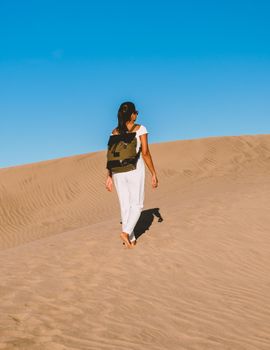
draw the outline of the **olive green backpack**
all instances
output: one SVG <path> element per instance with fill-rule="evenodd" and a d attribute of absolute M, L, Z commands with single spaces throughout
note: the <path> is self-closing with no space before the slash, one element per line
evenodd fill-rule
<path fill-rule="evenodd" d="M 108 142 L 107 157 L 107 164 L 106 168 L 110 170 L 110 171 L 114 173 L 127 172 L 136 169 L 137 162 L 141 151 L 141 146 L 138 152 L 136 152 L 137 143 L 136 132 L 132 132 L 135 127 L 138 124 L 134 124 L 130 131 L 127 131 L 123 134 L 111 135 Z"/>

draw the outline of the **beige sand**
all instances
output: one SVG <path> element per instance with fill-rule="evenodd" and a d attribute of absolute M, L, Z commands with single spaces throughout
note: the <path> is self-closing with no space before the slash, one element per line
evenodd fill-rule
<path fill-rule="evenodd" d="M 148 170 L 146 181 L 145 207 L 138 231 L 141 235 L 135 248 L 124 249 L 119 237 L 121 227 L 119 206 L 115 188 L 112 194 L 105 189 L 105 151 L 8 168 L 0 169 L 0 278 L 1 311 L 0 316 L 0 349 L 53 350 L 101 349 L 132 350 L 197 349 L 270 350 L 270 135 L 221 137 L 153 144 L 150 148 L 158 174 L 159 188 L 152 189 Z M 164 221 L 160 223 L 153 213 L 157 207 Z"/>

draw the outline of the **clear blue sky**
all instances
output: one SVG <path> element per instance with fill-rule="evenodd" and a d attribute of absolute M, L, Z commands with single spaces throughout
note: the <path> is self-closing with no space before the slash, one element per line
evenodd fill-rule
<path fill-rule="evenodd" d="M 106 149 L 108 136 L 117 123 L 117 110 L 120 103 L 126 100 L 134 101 L 139 111 L 138 122 L 143 124 L 149 129 L 149 143 L 214 136 L 270 133 L 270 1 L 228 0 L 129 1 L 37 0 L 7 0 L 0 3 L 0 168 Z"/>

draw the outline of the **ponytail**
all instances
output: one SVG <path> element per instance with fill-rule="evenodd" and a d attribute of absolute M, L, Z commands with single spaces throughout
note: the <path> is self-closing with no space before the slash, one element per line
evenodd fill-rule
<path fill-rule="evenodd" d="M 121 104 L 118 111 L 118 124 L 117 129 L 120 134 L 122 134 L 129 130 L 128 129 L 126 125 L 127 122 L 131 120 L 131 117 L 132 113 L 136 112 L 136 109 L 134 103 L 130 102 L 125 102 Z"/>

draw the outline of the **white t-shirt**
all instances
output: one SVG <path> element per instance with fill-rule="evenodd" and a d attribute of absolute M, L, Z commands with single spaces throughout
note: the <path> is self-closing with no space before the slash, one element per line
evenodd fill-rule
<path fill-rule="evenodd" d="M 142 135 L 148 133 L 148 132 L 145 126 L 141 125 L 139 129 L 136 132 L 137 144 L 136 151 L 138 152 L 139 149 L 141 144 L 140 137 Z M 136 169 L 146 168 L 145 167 L 144 160 L 143 160 L 141 152 L 137 163 Z"/>
<path fill-rule="evenodd" d="M 148 132 L 145 126 L 141 125 L 139 129 L 136 131 L 137 145 L 136 151 L 137 153 L 139 149 L 141 144 L 140 137 L 142 135 L 148 133 Z"/>

